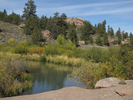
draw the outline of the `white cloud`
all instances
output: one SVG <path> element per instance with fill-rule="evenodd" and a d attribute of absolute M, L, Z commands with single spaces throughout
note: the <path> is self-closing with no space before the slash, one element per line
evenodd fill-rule
<path fill-rule="evenodd" d="M 95 15 L 108 14 L 115 14 L 124 13 L 133 12 L 133 7 L 129 7 L 125 8 L 127 7 L 123 8 L 113 9 L 109 10 L 111 9 L 107 10 L 106 9 L 100 10 L 94 10 L 90 12 L 85 12 L 80 14 L 80 15 L 84 15 L 82 16 L 87 15 Z"/>
<path fill-rule="evenodd" d="M 54 7 L 47 8 L 37 8 L 38 13 L 42 12 L 49 13 L 53 13 L 57 11 L 62 13 L 65 12 L 67 14 L 73 16 L 71 15 L 75 16 L 79 15 L 79 14 L 83 16 L 90 15 L 94 15 L 109 14 L 124 13 L 131 12 L 133 11 L 133 7 L 131 6 L 132 7 L 128 6 L 128 5 L 133 3 L 133 0 L 131 1 L 116 2 L 106 3 L 101 3 L 85 4 L 77 5 L 65 6 L 55 7 L 57 5 L 54 5 Z"/>

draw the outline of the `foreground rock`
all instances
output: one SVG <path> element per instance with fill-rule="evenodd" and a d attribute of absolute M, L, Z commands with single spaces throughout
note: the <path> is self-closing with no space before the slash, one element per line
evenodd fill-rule
<path fill-rule="evenodd" d="M 111 78 L 108 78 L 102 79 L 97 82 L 95 86 L 96 89 L 101 88 L 107 88 L 117 86 L 119 84 L 120 80 L 117 78 L 109 77 Z"/>
<path fill-rule="evenodd" d="M 78 87 L 67 87 L 63 88 L 59 90 L 52 91 L 38 94 L 32 95 L 19 96 L 13 97 L 3 98 L 0 100 L 121 100 L 123 97 L 115 93 L 114 88 L 115 87 L 110 88 L 106 88 L 94 90 L 80 88 Z"/>
<path fill-rule="evenodd" d="M 118 85 L 115 89 L 116 93 L 117 93 L 122 96 L 129 95 L 133 95 L 133 80 L 126 80 L 125 83 L 126 81 L 126 85 Z M 132 98 L 132 100 L 133 100 L 133 99 Z"/>

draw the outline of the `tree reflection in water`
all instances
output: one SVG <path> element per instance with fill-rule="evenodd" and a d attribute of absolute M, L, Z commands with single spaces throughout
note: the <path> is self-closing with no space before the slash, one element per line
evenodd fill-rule
<path fill-rule="evenodd" d="M 69 81 L 71 80 L 67 79 L 67 75 L 70 74 L 73 68 L 74 67 L 66 66 L 58 65 L 45 63 L 41 62 L 28 62 L 28 66 L 30 67 L 27 67 L 27 68 L 31 75 L 32 74 L 34 78 L 34 85 L 32 89 L 33 90 L 28 90 L 23 93 L 24 94 L 34 94 L 48 91 L 55 90 L 65 87 L 70 86 L 77 86 L 77 83 L 73 81 Z"/>

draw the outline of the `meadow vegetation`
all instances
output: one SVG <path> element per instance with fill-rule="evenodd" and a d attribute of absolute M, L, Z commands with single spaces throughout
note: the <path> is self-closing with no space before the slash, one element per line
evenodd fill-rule
<path fill-rule="evenodd" d="M 17 43 L 12 39 L 13 42 L 11 42 L 11 39 L 7 44 L 3 45 L 0 45 L 3 49 L 0 50 L 3 52 L 9 52 L 6 54 L 11 55 L 17 57 L 20 59 L 26 60 L 39 61 L 47 62 L 51 63 L 58 64 L 66 65 L 75 66 L 73 71 L 71 75 L 68 76 L 75 78 L 76 78 L 80 85 L 85 84 L 86 88 L 94 88 L 96 82 L 100 79 L 108 77 L 116 77 L 120 79 L 133 79 L 133 52 L 131 46 L 127 46 L 121 45 L 117 47 L 111 47 L 107 49 L 98 48 L 94 47 L 87 50 L 83 50 L 75 46 L 70 40 L 68 41 L 64 41 L 64 37 L 60 35 L 60 39 L 56 40 L 58 41 L 57 44 L 43 45 L 44 46 L 32 45 L 28 44 L 26 41 L 18 43 Z M 19 45 L 22 48 L 20 49 L 16 49 Z M 22 49 L 24 46 L 27 49 Z M 4 48 L 9 48 L 5 50 Z M 0 56 L 2 54 L 1 52 Z"/>
<path fill-rule="evenodd" d="M 8 55 L 5 53 L 1 53 L 0 58 L 0 97 L 13 96 L 17 95 L 22 94 L 23 91 L 27 89 L 32 88 L 33 84 L 32 81 L 33 77 L 27 73 L 26 72 L 26 67 L 25 63 L 21 60 L 20 61 L 19 56 L 14 56 Z"/>

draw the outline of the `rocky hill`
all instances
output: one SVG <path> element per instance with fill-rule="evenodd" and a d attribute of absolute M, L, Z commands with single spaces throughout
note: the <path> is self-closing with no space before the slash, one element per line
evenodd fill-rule
<path fill-rule="evenodd" d="M 0 30 L 1 28 L 0 35 L 0 44 L 3 44 L 7 42 L 11 39 L 14 38 L 15 41 L 18 42 L 26 40 L 28 37 L 29 36 L 27 36 L 23 33 L 23 29 L 20 29 L 19 26 L 4 22 L 0 21 Z"/>
<path fill-rule="evenodd" d="M 82 18 L 78 18 L 70 17 L 72 18 L 67 17 L 66 20 L 66 22 L 71 24 L 75 23 L 77 29 L 78 28 L 79 28 L 84 25 L 83 22 L 84 20 Z"/>

